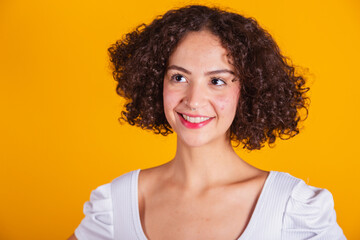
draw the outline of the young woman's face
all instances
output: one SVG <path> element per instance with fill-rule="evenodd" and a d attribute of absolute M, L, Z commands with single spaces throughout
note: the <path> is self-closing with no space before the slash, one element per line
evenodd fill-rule
<path fill-rule="evenodd" d="M 235 77 L 234 68 L 229 62 L 228 53 L 221 45 L 219 38 L 207 31 L 201 31 L 199 32 L 191 32 L 182 39 L 175 50 L 169 58 L 168 67 L 164 79 L 164 87 L 163 91 L 164 109 L 167 120 L 176 133 L 181 141 L 190 146 L 200 146 L 215 141 L 229 141 L 229 136 L 227 133 L 234 118 L 239 97 L 239 80 Z"/>

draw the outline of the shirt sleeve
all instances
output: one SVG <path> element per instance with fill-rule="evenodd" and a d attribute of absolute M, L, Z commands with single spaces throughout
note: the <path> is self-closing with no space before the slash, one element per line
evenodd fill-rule
<path fill-rule="evenodd" d="M 282 239 L 303 240 L 326 240 L 330 239 L 335 240 L 346 240 L 342 230 L 337 223 L 336 218 L 336 213 L 334 209 L 334 203 L 332 195 L 328 190 L 308 186 L 304 181 L 300 181 L 294 188 L 287 204 L 283 220 Z"/>
<path fill-rule="evenodd" d="M 90 196 L 90 200 L 85 203 L 83 211 L 85 216 L 75 231 L 75 235 L 78 240 L 112 240 L 114 235 L 113 224 L 113 210 L 111 196 L 111 183 L 103 185 L 92 191 Z"/>

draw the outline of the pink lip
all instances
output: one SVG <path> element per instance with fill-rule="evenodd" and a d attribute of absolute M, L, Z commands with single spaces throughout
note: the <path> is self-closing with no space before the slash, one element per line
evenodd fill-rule
<path fill-rule="evenodd" d="M 212 120 L 214 119 L 212 118 L 211 118 L 205 121 L 198 123 L 192 123 L 183 118 L 181 114 L 179 113 L 178 113 L 180 120 L 185 127 L 192 129 L 197 129 L 202 127 L 206 125 Z M 194 117 L 205 117 L 207 116 L 194 115 L 190 115 L 186 114 L 187 116 Z"/>

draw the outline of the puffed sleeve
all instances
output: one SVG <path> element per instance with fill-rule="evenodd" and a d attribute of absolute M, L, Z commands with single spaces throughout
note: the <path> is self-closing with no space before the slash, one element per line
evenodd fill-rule
<path fill-rule="evenodd" d="M 85 203 L 83 211 L 85 215 L 85 217 L 75 231 L 75 236 L 80 240 L 112 240 L 114 235 L 113 224 L 113 215 L 111 195 L 111 184 L 109 183 L 99 187 L 93 191 L 90 196 L 90 200 Z"/>
<path fill-rule="evenodd" d="M 286 240 L 290 239 L 295 240 L 342 240 L 346 239 L 342 230 L 337 223 L 336 218 L 336 213 L 334 209 L 334 203 L 332 195 L 328 190 L 313 187 L 306 185 L 304 181 L 300 181 L 294 188 L 287 204 L 283 220 L 282 239 Z"/>

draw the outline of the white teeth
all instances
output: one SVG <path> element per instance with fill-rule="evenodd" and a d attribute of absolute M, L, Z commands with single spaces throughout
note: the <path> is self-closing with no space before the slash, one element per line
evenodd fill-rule
<path fill-rule="evenodd" d="M 206 121 L 207 120 L 211 118 L 207 117 L 191 117 L 184 114 L 182 114 L 183 118 L 192 123 L 198 123 Z"/>

